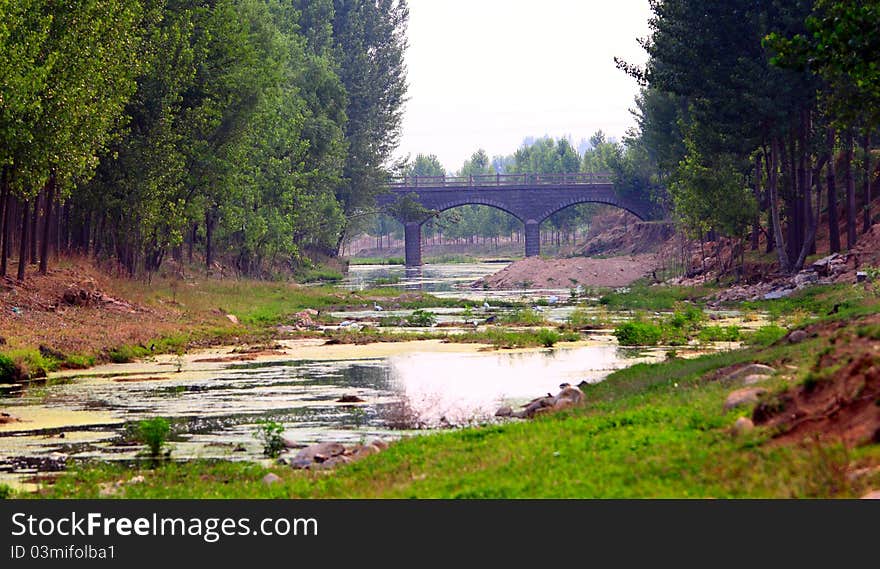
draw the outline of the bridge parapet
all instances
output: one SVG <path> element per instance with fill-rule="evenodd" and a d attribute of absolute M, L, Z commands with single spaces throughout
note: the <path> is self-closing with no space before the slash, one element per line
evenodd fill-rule
<path fill-rule="evenodd" d="M 389 178 L 388 187 L 393 190 L 423 188 L 450 188 L 459 189 L 485 187 L 534 186 L 576 186 L 606 184 L 612 183 L 612 173 L 574 173 L 552 174 L 537 174 L 523 173 L 521 174 L 497 174 L 462 176 L 405 176 Z"/>

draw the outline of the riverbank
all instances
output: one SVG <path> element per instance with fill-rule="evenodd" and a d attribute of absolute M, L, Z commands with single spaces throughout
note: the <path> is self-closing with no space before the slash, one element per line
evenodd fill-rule
<path fill-rule="evenodd" d="M 220 498 L 474 498 L 770 497 L 777 498 L 806 497 L 837 498 L 860 497 L 880 488 L 880 406 L 880 377 L 878 297 L 870 289 L 841 285 L 809 289 L 787 298 L 757 303 L 775 318 L 797 319 L 800 327 L 771 344 L 654 364 L 641 364 L 611 373 L 605 381 L 584 387 L 585 405 L 537 418 L 402 438 L 380 453 L 331 470 L 303 471 L 265 461 L 167 463 L 156 467 L 131 468 L 101 464 L 70 470 L 35 494 L 21 497 Z M 746 363 L 767 366 L 744 376 Z"/>
<path fill-rule="evenodd" d="M 795 343 L 785 339 L 772 346 L 633 367 L 615 372 L 605 381 L 585 389 L 586 406 L 535 419 L 403 439 L 380 453 L 330 471 L 307 472 L 267 463 L 188 463 L 133 470 L 105 465 L 71 471 L 36 495 L 44 497 L 99 497 L 108 483 L 117 485 L 113 497 L 136 498 L 435 498 L 590 498 L 679 497 L 727 498 L 858 497 L 880 487 L 880 447 L 868 435 L 849 439 L 830 431 L 824 436 L 794 436 L 791 422 L 762 419 L 761 414 L 788 395 L 802 398 L 806 390 L 826 395 L 839 380 L 853 377 L 852 368 L 828 374 L 817 389 L 814 378 L 828 358 L 850 358 L 854 344 L 872 350 L 878 317 L 863 317 L 819 323 L 804 330 L 808 337 Z M 762 363 L 776 371 L 749 386 L 769 393 L 764 404 L 729 405 L 731 393 L 745 388 L 738 381 L 723 379 L 745 363 Z M 877 398 L 877 362 L 860 371 L 864 380 L 862 392 Z M 842 403 L 838 415 L 847 415 L 859 402 Z M 269 471 L 280 478 L 269 485 L 262 479 Z M 852 432 L 863 430 L 867 423 L 855 421 Z"/>

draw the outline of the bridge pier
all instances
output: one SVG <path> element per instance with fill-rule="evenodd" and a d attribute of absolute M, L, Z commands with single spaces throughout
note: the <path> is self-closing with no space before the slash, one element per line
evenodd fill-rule
<path fill-rule="evenodd" d="M 540 255 L 540 223 L 534 220 L 530 219 L 525 222 L 525 257 L 531 257 Z"/>
<path fill-rule="evenodd" d="M 404 222 L 405 236 L 405 263 L 406 267 L 422 266 L 421 249 L 421 223 L 417 222 Z"/>

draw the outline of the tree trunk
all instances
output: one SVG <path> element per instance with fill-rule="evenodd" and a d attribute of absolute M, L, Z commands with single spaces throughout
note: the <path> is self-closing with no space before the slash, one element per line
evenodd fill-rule
<path fill-rule="evenodd" d="M 839 226 L 839 209 L 837 197 L 836 180 L 836 163 L 835 144 L 836 134 L 834 128 L 829 128 L 827 132 L 827 143 L 830 153 L 830 157 L 827 168 L 826 175 L 828 211 L 829 240 L 831 253 L 839 253 L 841 250 L 841 246 Z"/>
<path fill-rule="evenodd" d="M 863 233 L 868 232 L 871 226 L 871 203 L 872 199 L 871 192 L 871 156 L 870 143 L 871 145 L 870 131 L 867 129 L 863 138 L 864 160 L 864 175 L 863 188 L 865 204 L 864 206 L 863 229 Z"/>
<path fill-rule="evenodd" d="M 854 144 L 854 137 L 852 131 L 849 131 L 846 136 L 844 167 L 844 175 L 846 187 L 846 205 L 847 227 L 847 249 L 851 250 L 856 244 L 857 239 L 856 222 L 857 215 L 856 214 L 855 189 L 852 164 L 853 160 Z"/>
<path fill-rule="evenodd" d="M 779 214 L 778 201 L 778 161 L 780 150 L 780 145 L 778 140 L 774 138 L 771 142 L 770 162 L 768 187 L 772 221 L 777 254 L 779 261 L 781 270 L 786 273 L 791 273 L 791 268 L 782 233 Z"/>
<path fill-rule="evenodd" d="M 50 232 L 52 208 L 55 194 L 56 178 L 54 172 L 50 176 L 46 189 L 45 204 L 45 209 L 43 225 L 43 235 L 40 250 L 40 261 L 39 272 L 44 275 L 47 275 L 48 265 L 48 256 L 49 248 L 48 248 Z"/>
<path fill-rule="evenodd" d="M 753 194 L 757 204 L 761 205 L 761 161 L 760 156 L 755 156 L 755 167 L 753 189 Z M 760 210 L 757 214 L 752 226 L 750 247 L 752 251 L 758 250 L 759 246 L 760 222 Z"/>
<path fill-rule="evenodd" d="M 31 265 L 36 265 L 38 261 L 37 256 L 37 247 L 39 223 L 39 214 L 42 192 L 38 192 L 34 200 L 34 205 L 31 228 L 29 235 L 29 261 Z"/>
<path fill-rule="evenodd" d="M 208 274 L 210 275 L 212 265 L 214 260 L 213 257 L 212 240 L 214 224 L 214 217 L 210 207 L 206 212 L 205 216 L 206 230 L 206 269 Z M 339 246 L 341 246 L 341 240 L 336 250 L 339 251 Z"/>
<path fill-rule="evenodd" d="M 22 204 L 23 208 L 21 231 L 21 237 L 20 241 L 17 277 L 17 280 L 23 281 L 25 276 L 25 271 L 27 260 L 28 230 L 29 226 L 29 202 L 25 200 Z"/>
<path fill-rule="evenodd" d="M 0 251 L 5 251 L 6 241 L 7 212 L 10 200 L 9 197 L 10 191 L 8 181 L 9 170 L 8 166 L 4 166 L 0 172 Z M 5 276 L 5 257 L 2 261 L 2 269 L 0 269 L 0 276 Z"/>

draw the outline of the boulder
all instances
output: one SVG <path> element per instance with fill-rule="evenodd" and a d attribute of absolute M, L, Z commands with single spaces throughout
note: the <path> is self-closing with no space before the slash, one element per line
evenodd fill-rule
<path fill-rule="evenodd" d="M 738 407 L 757 403 L 762 395 L 766 394 L 767 390 L 763 388 L 745 388 L 731 392 L 728 396 L 723 407 L 725 411 Z"/>
<path fill-rule="evenodd" d="M 777 289 L 764 294 L 762 298 L 765 300 L 769 300 L 778 299 L 790 296 L 797 289 L 791 288 L 784 288 L 780 289 Z"/>
<path fill-rule="evenodd" d="M 800 343 L 807 339 L 809 335 L 805 331 L 801 330 L 795 330 L 788 335 L 787 340 L 789 343 L 794 344 Z"/>
<path fill-rule="evenodd" d="M 513 415 L 513 409 L 509 406 L 502 406 L 496 411 L 495 416 L 498 417 L 509 417 Z"/>
<path fill-rule="evenodd" d="M 752 420 L 746 417 L 739 417 L 735 422 L 732 428 L 733 433 L 736 435 L 741 435 L 745 433 L 753 430 L 755 426 Z"/>
<path fill-rule="evenodd" d="M 300 450 L 293 460 L 308 460 L 312 462 L 323 462 L 330 458 L 343 454 L 346 448 L 341 444 L 332 442 L 325 442 L 311 445 Z"/>
<path fill-rule="evenodd" d="M 796 274 L 793 279 L 793 283 L 797 289 L 801 289 L 818 282 L 819 276 L 814 270 L 805 270 Z"/>
<path fill-rule="evenodd" d="M 226 314 L 225 316 L 228 320 L 234 324 L 239 324 L 239 321 L 237 317 L 233 314 Z"/>
<path fill-rule="evenodd" d="M 369 444 L 381 450 L 384 450 L 388 448 L 388 443 L 380 439 L 376 439 L 372 441 Z"/>
<path fill-rule="evenodd" d="M 719 381 L 723 383 L 733 383 L 739 381 L 747 384 L 745 379 L 754 376 L 761 376 L 761 379 L 774 374 L 776 370 L 772 367 L 761 364 L 757 364 L 753 363 L 737 369 L 720 377 Z"/>
<path fill-rule="evenodd" d="M 584 394 L 580 389 L 568 386 L 562 389 L 555 397 L 556 401 L 554 405 L 558 405 L 561 401 L 567 401 L 569 406 L 581 405 L 584 401 Z"/>
<path fill-rule="evenodd" d="M 271 485 L 282 481 L 281 477 L 273 473 L 268 473 L 262 478 L 262 482 L 267 485 Z"/>
<path fill-rule="evenodd" d="M 766 379 L 769 376 L 757 374 L 752 374 L 744 377 L 741 382 L 743 386 L 747 386 L 756 384 Z"/>

